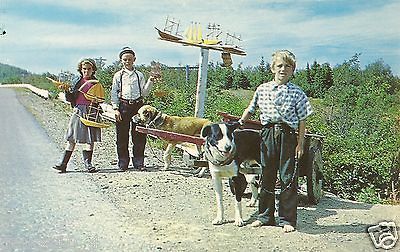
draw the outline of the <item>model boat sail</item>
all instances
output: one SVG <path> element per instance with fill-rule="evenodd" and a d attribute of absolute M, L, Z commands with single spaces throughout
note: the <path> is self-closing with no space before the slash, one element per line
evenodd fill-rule
<path fill-rule="evenodd" d="M 100 103 L 104 102 L 105 98 L 105 92 L 103 86 L 96 80 L 89 80 L 83 84 L 80 89 L 80 92 L 84 86 L 90 83 L 94 84 L 92 85 L 87 92 L 82 92 L 86 99 L 92 102 L 99 103 Z"/>
<path fill-rule="evenodd" d="M 208 30 L 208 34 L 207 32 L 206 38 L 203 38 L 203 34 L 202 29 L 199 23 L 192 23 L 187 29 L 185 33 L 185 40 L 187 43 L 194 44 L 215 45 L 220 44 L 223 42 L 217 38 L 221 33 L 219 26 L 220 25 L 212 24 L 214 25 L 209 24 L 207 28 Z"/>
<path fill-rule="evenodd" d="M 79 90 L 85 97 L 91 103 L 87 107 L 87 111 L 80 118 L 81 122 L 87 126 L 94 127 L 102 128 L 109 127 L 111 124 L 106 123 L 102 116 L 102 109 L 100 103 L 104 102 L 105 98 L 105 94 L 103 86 L 96 80 L 89 80 L 82 85 Z M 93 85 L 85 92 L 83 92 L 83 88 L 87 85 Z"/>
<path fill-rule="evenodd" d="M 186 30 L 185 34 L 185 38 L 186 42 L 193 44 L 200 44 L 203 42 L 202 39 L 202 31 L 200 25 L 197 23 L 192 23 Z"/>

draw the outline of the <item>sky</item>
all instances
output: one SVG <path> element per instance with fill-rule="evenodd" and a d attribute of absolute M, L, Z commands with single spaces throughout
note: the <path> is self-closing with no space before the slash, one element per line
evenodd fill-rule
<path fill-rule="evenodd" d="M 22 68 L 34 73 L 42 73 L 49 72 L 55 74 L 65 71 L 76 72 L 76 65 L 81 58 L 106 58 L 106 66 L 118 60 L 118 51 L 125 46 L 130 46 L 135 50 L 137 58 L 136 63 L 148 65 L 154 60 L 169 66 L 188 65 L 198 65 L 200 58 L 200 49 L 159 40 L 155 27 L 163 29 L 167 16 L 179 21 L 182 32 L 193 22 L 201 23 L 204 35 L 207 24 L 219 24 L 223 31 L 239 35 L 243 39 L 237 44 L 245 50 L 246 56 L 232 56 L 235 68 L 241 63 L 244 67 L 260 65 L 262 56 L 268 63 L 273 52 L 280 49 L 288 49 L 296 55 L 298 69 L 304 69 L 309 62 L 328 63 L 333 67 L 349 60 L 355 53 L 360 53 L 360 63 L 362 68 L 378 60 L 382 60 L 391 67 L 393 73 L 400 77 L 400 0 L 313 0 L 203 0 L 199 1 L 185 0 L 159 0 L 155 1 L 141 0 L 57 0 L 0 0 L 0 34 L 2 29 L 6 31 L 6 35 L 0 35 L 0 62 Z M 221 62 L 221 54 L 217 51 L 209 50 L 209 62 Z"/>

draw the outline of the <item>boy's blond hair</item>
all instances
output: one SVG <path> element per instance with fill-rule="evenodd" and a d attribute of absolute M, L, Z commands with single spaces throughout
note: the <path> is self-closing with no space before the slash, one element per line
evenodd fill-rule
<path fill-rule="evenodd" d="M 278 50 L 272 54 L 272 59 L 271 68 L 274 68 L 274 66 L 278 58 L 280 58 L 285 62 L 290 64 L 293 68 L 293 71 L 296 67 L 296 62 L 295 55 L 291 52 L 287 50 Z"/>

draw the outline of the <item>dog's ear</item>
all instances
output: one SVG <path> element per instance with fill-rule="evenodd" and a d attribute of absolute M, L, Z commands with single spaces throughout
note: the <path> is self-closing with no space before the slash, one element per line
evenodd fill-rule
<path fill-rule="evenodd" d="M 210 125 L 206 125 L 206 126 L 202 128 L 201 135 L 201 137 L 205 138 L 205 137 L 209 136 L 211 131 L 211 127 Z"/>

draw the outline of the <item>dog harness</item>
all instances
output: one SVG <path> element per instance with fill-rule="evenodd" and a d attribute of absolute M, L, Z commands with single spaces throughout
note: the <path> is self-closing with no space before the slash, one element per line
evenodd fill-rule
<path fill-rule="evenodd" d="M 159 111 L 152 121 L 151 120 L 147 126 L 148 127 L 157 128 L 155 127 L 161 126 L 164 122 L 164 120 L 162 118 L 163 113 Z"/>
<path fill-rule="evenodd" d="M 209 148 L 205 148 L 205 154 L 208 161 L 217 166 L 224 166 L 229 164 L 233 161 L 234 161 L 236 149 L 235 147 L 234 149 L 228 157 L 228 158 L 222 161 L 215 161 L 212 154 L 209 150 Z M 206 139 L 206 145 L 210 145 L 210 144 Z"/>

